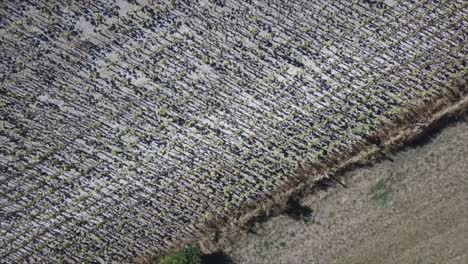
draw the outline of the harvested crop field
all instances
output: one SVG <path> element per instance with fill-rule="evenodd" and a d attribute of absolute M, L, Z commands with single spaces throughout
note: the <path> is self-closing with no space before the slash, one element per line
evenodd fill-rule
<path fill-rule="evenodd" d="M 468 210 L 467 203 L 468 175 L 468 115 L 459 121 L 451 124 L 440 133 L 426 137 L 398 152 L 388 155 L 385 160 L 346 173 L 339 179 L 347 185 L 346 189 L 337 184 L 318 191 L 300 201 L 303 210 L 308 209 L 310 213 L 306 221 L 297 221 L 285 215 L 275 217 L 255 228 L 256 235 L 245 235 L 239 238 L 226 249 L 232 257 L 236 264 L 251 263 L 261 264 L 320 263 L 344 263 L 348 264 L 367 263 L 441 263 L 462 264 L 467 263 L 468 229 Z"/>
<path fill-rule="evenodd" d="M 231 1 L 227 0 L 167 1 L 12 1 L 0 3 L 0 113 L 0 259 L 10 263 L 51 262 L 99 262 L 124 261 L 136 256 L 165 252 L 185 243 L 211 234 L 213 230 L 241 227 L 270 201 L 286 197 L 299 188 L 329 177 L 357 157 L 370 156 L 381 147 L 398 143 L 442 116 L 460 112 L 467 107 L 467 4 L 463 1 Z"/>

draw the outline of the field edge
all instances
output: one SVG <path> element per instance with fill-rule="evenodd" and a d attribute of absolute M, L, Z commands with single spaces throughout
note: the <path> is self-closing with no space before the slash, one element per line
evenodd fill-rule
<path fill-rule="evenodd" d="M 166 252 L 158 252 L 149 256 L 139 256 L 130 262 L 144 264 L 156 263 L 160 257 L 175 251 L 189 244 L 197 244 L 204 253 L 214 252 L 220 250 L 237 238 L 241 233 L 249 230 L 255 223 L 264 221 L 268 218 L 284 213 L 288 199 L 293 198 L 299 199 L 314 194 L 322 183 L 339 180 L 343 173 L 362 165 L 369 164 L 387 154 L 384 153 L 393 152 L 401 149 L 406 145 L 417 141 L 425 136 L 446 126 L 451 120 L 456 119 L 468 112 L 468 77 L 466 75 L 446 86 L 446 92 L 444 96 L 434 101 L 420 103 L 416 106 L 405 108 L 400 117 L 393 122 L 387 124 L 358 145 L 353 146 L 354 152 L 340 157 L 329 157 L 323 162 L 307 166 L 287 183 L 279 187 L 269 195 L 264 197 L 254 204 L 247 204 L 237 210 L 221 215 L 212 218 L 199 226 L 198 237 L 190 240 L 174 242 L 173 247 Z"/>

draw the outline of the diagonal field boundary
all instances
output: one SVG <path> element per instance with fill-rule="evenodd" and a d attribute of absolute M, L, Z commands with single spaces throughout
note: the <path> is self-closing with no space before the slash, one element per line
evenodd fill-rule
<path fill-rule="evenodd" d="M 201 240 L 207 249 L 216 245 L 209 237 L 220 230 L 228 236 L 260 216 L 280 206 L 283 199 L 309 188 L 322 179 L 335 175 L 355 161 L 360 162 L 407 140 L 428 126 L 433 126 L 444 111 L 455 114 L 466 108 L 468 5 L 463 1 L 356 1 L 196 0 L 131 0 L 75 1 L 10 1 L 0 4 L 0 171 L 0 259 L 8 263 L 48 262 L 52 263 L 119 262 L 146 255 L 164 253 L 188 242 Z"/>

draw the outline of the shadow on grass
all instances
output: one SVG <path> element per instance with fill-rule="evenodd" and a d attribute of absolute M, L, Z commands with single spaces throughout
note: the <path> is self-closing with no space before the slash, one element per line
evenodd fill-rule
<path fill-rule="evenodd" d="M 203 255 L 202 258 L 202 263 L 205 264 L 233 264 L 233 262 L 231 258 L 223 252 L 222 251 L 219 251 Z"/>
<path fill-rule="evenodd" d="M 311 221 L 312 217 L 313 210 L 306 206 L 301 205 L 299 199 L 295 198 L 291 198 L 287 201 L 286 208 L 286 212 L 285 210 L 286 215 L 290 217 L 295 220 L 301 220 L 305 222 Z"/>
<path fill-rule="evenodd" d="M 464 122 L 468 121 L 468 112 L 460 116 L 450 116 L 441 120 L 438 122 L 426 128 L 424 133 L 421 134 L 411 141 L 407 143 L 405 147 L 414 147 L 412 148 L 424 146 L 433 141 L 433 139 L 437 138 L 446 127 L 451 126 L 455 126 L 459 122 Z"/>

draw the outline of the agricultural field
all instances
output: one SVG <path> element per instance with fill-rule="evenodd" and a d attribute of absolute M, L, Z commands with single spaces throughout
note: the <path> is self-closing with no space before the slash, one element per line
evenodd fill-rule
<path fill-rule="evenodd" d="M 136 0 L 70 1 L 25 1 L 0 2 L 0 232 L 0 259 L 6 263 L 59 262 L 73 263 L 125 261 L 137 256 L 167 251 L 186 241 L 196 240 L 204 234 L 206 221 L 239 212 L 301 182 L 313 182 L 329 176 L 316 167 L 333 167 L 369 145 L 379 145 L 378 132 L 403 123 L 407 116 L 425 115 L 425 109 L 437 109 L 466 99 L 468 89 L 462 84 L 468 73 L 466 62 L 468 52 L 468 6 L 463 0 L 425 1 L 267 0 L 204 0 L 140 1 Z M 311 171 L 305 178 L 303 170 Z"/>

